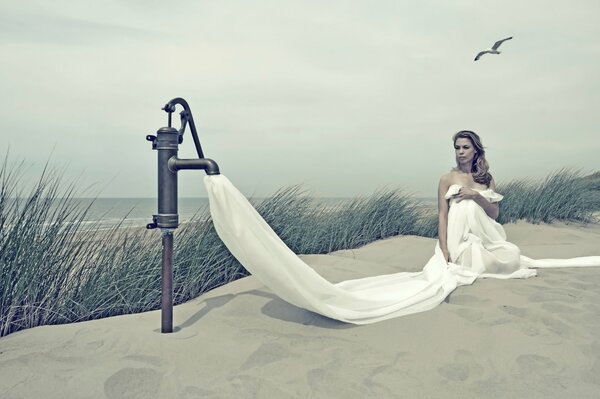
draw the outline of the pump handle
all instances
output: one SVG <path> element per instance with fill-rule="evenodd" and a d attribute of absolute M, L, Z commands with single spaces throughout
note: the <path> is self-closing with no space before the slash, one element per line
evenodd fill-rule
<path fill-rule="evenodd" d="M 173 99 L 166 104 L 162 109 L 169 114 L 168 126 L 171 127 L 171 115 L 175 110 L 177 104 L 181 105 L 184 109 L 180 114 L 181 124 L 179 131 L 179 143 L 181 144 L 183 140 L 183 137 L 187 124 L 189 124 L 191 132 L 194 142 L 197 154 L 200 159 L 205 158 L 202 150 L 195 125 L 191 111 L 190 107 L 186 100 L 178 97 Z"/>

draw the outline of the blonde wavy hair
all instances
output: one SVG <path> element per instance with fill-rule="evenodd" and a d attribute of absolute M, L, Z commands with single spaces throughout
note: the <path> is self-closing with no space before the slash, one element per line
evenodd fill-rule
<path fill-rule="evenodd" d="M 489 171 L 489 166 L 485 156 L 485 151 L 480 138 L 475 132 L 467 130 L 463 130 L 455 133 L 452 139 L 455 146 L 457 139 L 464 138 L 470 140 L 475 150 L 475 152 L 471 168 L 472 177 L 474 181 L 480 184 L 484 184 L 489 187 L 492 177 Z M 458 158 L 457 160 L 457 167 L 458 165 Z"/>

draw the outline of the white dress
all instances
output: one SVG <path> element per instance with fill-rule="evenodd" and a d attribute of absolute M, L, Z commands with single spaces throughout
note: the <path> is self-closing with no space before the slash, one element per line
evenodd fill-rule
<path fill-rule="evenodd" d="M 450 199 L 448 217 L 447 244 L 451 260 L 462 268 L 470 271 L 479 277 L 489 277 L 506 279 L 511 278 L 527 278 L 537 275 L 536 271 L 525 267 L 521 261 L 519 248 L 515 245 L 506 241 L 506 235 L 502 226 L 487 215 L 483 209 L 474 200 L 466 200 L 458 201 L 452 196 L 458 193 L 461 187 L 460 185 L 451 185 L 446 195 L 446 199 Z M 476 191 L 490 202 L 500 202 L 504 197 L 490 189 Z"/>
<path fill-rule="evenodd" d="M 243 195 L 222 175 L 212 175 L 204 178 L 209 197 L 211 215 L 216 231 L 229 250 L 246 269 L 282 299 L 296 306 L 348 323 L 365 324 L 432 309 L 441 303 L 457 286 L 471 284 L 479 277 L 510 278 L 526 278 L 537 275 L 533 267 L 600 266 L 600 256 L 583 257 L 566 260 L 533 260 L 520 255 L 518 247 L 506 241 L 506 236 L 503 227 L 488 216 L 474 200 L 455 201 L 452 197 L 461 187 L 457 185 L 451 186 L 446 196 L 450 200 L 447 240 L 452 262 L 447 264 L 438 244 L 433 255 L 421 272 L 403 272 L 345 281 L 335 284 L 326 280 L 294 254 L 262 218 Z M 489 189 L 479 193 L 491 202 L 501 201 L 502 196 Z"/>

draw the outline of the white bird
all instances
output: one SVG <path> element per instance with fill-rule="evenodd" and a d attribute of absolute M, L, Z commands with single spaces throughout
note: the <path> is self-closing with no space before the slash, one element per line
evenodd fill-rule
<path fill-rule="evenodd" d="M 480 51 L 477 55 L 474 60 L 475 61 L 479 60 L 482 55 L 487 54 L 500 54 L 501 52 L 497 50 L 503 42 L 504 42 L 513 38 L 512 36 L 498 41 L 489 49 L 482 51 Z"/>

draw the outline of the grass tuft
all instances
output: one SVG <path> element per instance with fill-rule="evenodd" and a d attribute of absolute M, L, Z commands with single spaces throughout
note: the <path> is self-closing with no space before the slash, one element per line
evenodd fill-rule
<path fill-rule="evenodd" d="M 398 235 L 416 234 L 422 212 L 422 206 L 414 199 L 398 190 L 381 190 L 368 197 L 356 198 L 347 203 L 328 205 L 310 196 L 298 186 L 280 189 L 275 194 L 258 205 L 257 210 L 272 228 L 295 253 L 310 254 L 322 254 L 341 249 L 355 248 L 376 240 Z"/>
<path fill-rule="evenodd" d="M 521 219 L 533 223 L 560 221 L 587 222 L 594 221 L 594 215 L 600 208 L 600 172 L 584 177 L 581 172 L 569 169 L 562 169 L 551 174 L 542 181 L 524 180 L 515 180 L 498 186 L 497 190 L 503 194 L 504 198 L 500 205 L 500 214 L 498 221 L 503 224 L 516 221 Z"/>

